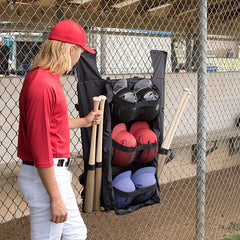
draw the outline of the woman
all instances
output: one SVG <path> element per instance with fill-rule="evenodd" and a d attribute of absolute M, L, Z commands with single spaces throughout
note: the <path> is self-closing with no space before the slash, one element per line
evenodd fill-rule
<path fill-rule="evenodd" d="M 70 160 L 70 129 L 85 127 L 90 127 L 93 123 L 98 125 L 102 117 L 102 111 L 90 112 L 85 118 L 68 119 L 67 103 L 64 94 L 60 80 L 61 75 L 70 71 L 77 62 L 84 50 L 93 54 L 96 52 L 86 45 L 86 34 L 81 26 L 71 20 L 64 20 L 55 25 L 49 35 L 48 39 L 42 46 L 38 55 L 34 61 L 32 68 L 28 73 L 24 81 L 19 100 L 20 115 L 18 145 L 18 157 L 22 160 L 22 164 L 19 174 L 18 180 L 20 189 L 23 194 L 25 201 L 29 204 L 30 210 L 31 238 L 33 240 L 64 239 L 62 240 L 86 239 L 87 233 L 86 227 L 81 217 L 71 185 L 71 173 L 67 170 Z"/>

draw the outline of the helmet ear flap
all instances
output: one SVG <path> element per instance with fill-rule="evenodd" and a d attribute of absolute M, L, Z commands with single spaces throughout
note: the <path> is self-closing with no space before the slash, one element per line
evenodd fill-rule
<path fill-rule="evenodd" d="M 117 124 L 113 129 L 112 132 L 112 139 L 116 139 L 116 137 L 119 133 L 120 132 L 124 130 L 125 130 L 126 132 L 127 128 L 125 123 L 121 123 Z"/>
<path fill-rule="evenodd" d="M 138 122 L 134 122 L 131 126 L 130 129 L 130 133 L 134 134 L 134 132 L 141 128 L 143 128 L 150 129 L 150 128 L 149 124 L 145 121 L 136 121 Z"/>
<path fill-rule="evenodd" d="M 134 104 L 138 101 L 136 94 L 128 87 L 128 84 L 127 79 L 119 79 L 114 85 L 112 90 L 114 95 L 112 105 L 112 116 L 115 122 L 128 122 L 135 119 L 137 115 L 136 111 L 138 110 Z"/>
<path fill-rule="evenodd" d="M 141 90 L 147 88 L 152 88 L 152 81 L 149 79 L 144 79 L 139 81 L 134 85 L 133 90 L 136 94 L 137 93 Z"/>
<path fill-rule="evenodd" d="M 159 101 L 160 97 L 157 91 L 153 88 L 153 84 L 151 80 L 149 79 L 144 79 L 139 81 L 134 85 L 133 90 L 136 93 L 138 100 L 139 103 L 140 101 L 138 115 L 135 120 L 149 121 L 153 120 L 158 114 L 160 109 Z"/>
<path fill-rule="evenodd" d="M 138 189 L 149 187 L 155 184 L 156 184 L 156 177 L 155 179 L 156 168 L 152 166 L 148 167 L 144 167 L 139 169 L 132 174 L 131 178 L 137 190 Z M 152 197 L 155 191 L 156 190 L 151 190 L 137 197 L 139 202 L 143 202 Z"/>
<path fill-rule="evenodd" d="M 112 106 L 112 116 L 115 122 L 122 122 L 126 123 L 135 119 L 137 119 L 136 118 L 138 114 L 138 109 L 135 103 L 137 103 L 137 96 L 128 88 L 126 88 L 122 89 L 117 93 L 113 99 Z"/>
<path fill-rule="evenodd" d="M 159 97 L 158 93 L 153 89 L 151 88 L 145 88 L 140 90 L 139 90 L 137 94 L 138 100 L 139 101 L 153 101 L 158 99 Z"/>
<path fill-rule="evenodd" d="M 134 137 L 136 138 L 137 144 L 138 146 L 144 144 L 148 144 L 157 143 L 158 141 L 156 134 L 150 129 L 148 128 L 137 128 L 133 133 Z M 140 157 L 138 160 L 138 162 L 143 162 L 141 163 L 149 162 L 153 160 L 157 154 L 158 150 L 158 145 L 155 147 L 150 149 L 146 149 L 142 152 Z"/>
<path fill-rule="evenodd" d="M 128 87 L 127 82 L 127 80 L 125 79 L 121 79 L 119 80 L 114 84 L 113 89 L 113 94 L 115 95 L 121 90 Z"/>
<path fill-rule="evenodd" d="M 123 192 L 127 193 L 132 192 L 136 190 L 135 186 L 131 178 L 131 176 L 132 172 L 129 170 L 118 175 L 112 180 L 113 187 Z M 133 198 L 134 197 L 123 197 L 115 193 L 115 204 L 117 209 L 121 209 L 126 207 L 132 202 Z"/>
<path fill-rule="evenodd" d="M 135 138 L 131 133 L 127 131 L 126 126 L 124 123 L 119 123 L 121 124 L 116 125 L 113 130 L 112 133 L 112 139 L 118 143 L 124 146 L 129 147 L 137 147 L 137 143 Z M 136 154 L 136 152 L 125 152 L 120 150 L 116 148 L 113 148 L 113 152 L 112 163 L 113 166 L 126 166 L 130 164 L 134 159 Z"/>
<path fill-rule="evenodd" d="M 159 103 L 160 97 L 156 90 L 152 89 L 154 88 L 147 87 L 147 88 L 140 89 L 136 94 L 139 102 L 143 103 L 139 110 L 139 113 L 137 117 L 137 120 L 141 120 L 150 121 L 154 119 L 159 113 L 160 109 L 160 105 Z M 148 102 L 148 104 L 146 105 L 144 104 Z"/>

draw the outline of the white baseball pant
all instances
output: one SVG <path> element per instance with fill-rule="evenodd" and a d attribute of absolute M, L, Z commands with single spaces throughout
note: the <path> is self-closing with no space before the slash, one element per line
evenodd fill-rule
<path fill-rule="evenodd" d="M 75 196 L 71 186 L 72 174 L 68 171 L 66 167 L 57 167 L 57 159 L 54 159 L 54 166 L 56 179 L 58 183 L 58 186 L 67 209 L 68 213 L 67 222 L 57 224 L 50 221 L 52 217 L 50 206 L 50 202 L 49 197 L 46 191 L 38 174 L 37 169 L 33 166 L 22 164 L 18 177 L 18 182 L 20 190 L 22 193 L 26 202 L 29 204 L 30 212 L 31 240 L 60 240 L 62 235 L 62 240 L 82 240 L 87 238 L 87 230 L 79 211 Z"/>

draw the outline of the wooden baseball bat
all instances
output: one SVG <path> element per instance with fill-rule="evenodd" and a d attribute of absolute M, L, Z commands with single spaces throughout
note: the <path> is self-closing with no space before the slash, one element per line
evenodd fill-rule
<path fill-rule="evenodd" d="M 97 125 L 93 123 L 92 128 L 91 142 L 90 149 L 89 160 L 87 172 L 86 182 L 85 187 L 84 206 L 84 212 L 92 212 L 93 210 L 94 191 L 95 177 L 95 162 L 96 142 L 96 137 Z M 100 98 L 99 97 L 93 97 L 94 108 L 93 110 L 97 112 L 100 100 Z"/>
<path fill-rule="evenodd" d="M 165 137 L 162 143 L 161 148 L 168 150 L 169 150 L 174 135 L 183 111 L 186 104 L 191 93 L 189 89 L 185 88 L 184 87 L 182 96 L 181 98 L 177 109 L 174 115 L 174 117 L 172 121 Z M 167 155 L 163 154 L 159 154 L 158 157 L 158 174 L 159 178 L 161 174 L 162 173 L 166 158 L 167 158 Z"/>
<path fill-rule="evenodd" d="M 103 127 L 103 117 L 102 115 L 102 119 L 98 127 L 98 136 L 97 145 L 96 162 L 95 179 L 95 183 L 94 202 L 93 209 L 97 211 L 98 210 L 100 209 L 100 201 L 102 182 L 102 145 Z M 104 106 L 106 98 L 106 96 L 102 95 L 98 96 L 101 100 L 99 109 L 103 111 L 101 112 L 104 112 Z"/>

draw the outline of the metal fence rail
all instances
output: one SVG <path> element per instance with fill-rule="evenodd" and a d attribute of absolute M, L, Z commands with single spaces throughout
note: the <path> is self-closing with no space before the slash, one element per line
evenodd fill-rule
<path fill-rule="evenodd" d="M 239 16 L 240 6 L 238 1 L 233 0 L 153 1 L 131 0 L 116 0 L 112 1 L 88 0 L 54 1 L 47 0 L 35 1 L 10 1 L 0 0 L 0 138 L 1 142 L 0 181 L 0 225 L 1 239 L 29 239 L 30 234 L 29 223 L 29 210 L 22 197 L 17 184 L 17 176 L 21 162 L 17 157 L 17 143 L 19 114 L 18 100 L 24 77 L 29 69 L 33 60 L 54 24 L 62 19 L 73 19 L 85 28 L 89 45 L 97 50 L 97 66 L 103 78 L 121 78 L 132 76 L 151 77 L 153 70 L 150 57 L 150 50 L 156 49 L 168 52 L 165 81 L 164 135 L 172 119 L 182 92 L 183 87 L 189 88 L 192 93 L 178 127 L 162 174 L 159 178 L 161 193 L 161 202 L 138 210 L 130 214 L 119 216 L 112 211 L 99 211 L 91 213 L 81 213 L 88 229 L 88 239 L 198 239 L 221 239 L 228 234 L 236 232 L 240 233 L 240 189 L 239 185 L 240 179 L 240 60 L 239 55 L 240 31 Z M 81 193 L 83 189 L 78 179 L 83 170 L 82 147 L 80 130 L 71 130 L 71 153 L 73 161 L 70 169 L 73 174 L 73 188 L 81 210 L 82 206 Z M 62 76 L 61 80 L 67 101 L 70 117 L 79 117 L 75 107 L 77 100 L 77 80 L 75 70 L 69 75 Z"/>

